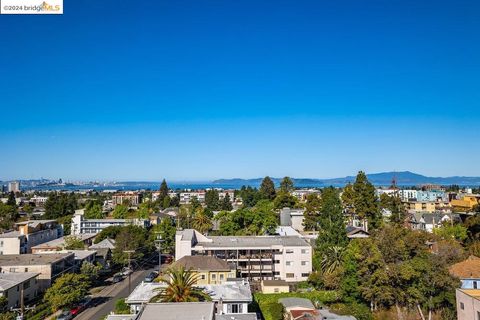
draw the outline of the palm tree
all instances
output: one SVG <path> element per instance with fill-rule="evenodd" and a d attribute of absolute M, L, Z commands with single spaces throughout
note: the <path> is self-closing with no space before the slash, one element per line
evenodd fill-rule
<path fill-rule="evenodd" d="M 166 286 L 168 287 L 157 289 L 160 292 L 149 301 L 153 302 L 188 302 L 207 301 L 211 301 L 211 297 L 200 288 L 195 286 L 197 282 L 198 278 L 190 269 L 186 270 L 183 266 L 178 268 L 170 268 L 165 271 L 164 276 L 160 281 L 168 285 Z"/>
<path fill-rule="evenodd" d="M 205 233 L 209 231 L 213 226 L 211 219 L 207 216 L 202 207 L 202 209 L 197 210 L 194 217 L 192 221 L 192 224 L 193 228 L 197 230 L 201 233 Z"/>
<path fill-rule="evenodd" d="M 331 273 L 337 270 L 342 264 L 345 251 L 345 248 L 341 246 L 335 246 L 327 248 L 326 252 L 323 254 L 321 264 L 321 268 L 324 273 Z"/>

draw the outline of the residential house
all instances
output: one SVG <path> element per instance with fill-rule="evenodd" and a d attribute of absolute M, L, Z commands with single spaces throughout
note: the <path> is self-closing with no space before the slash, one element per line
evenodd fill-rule
<path fill-rule="evenodd" d="M 296 298 L 282 298 L 277 301 L 284 306 L 285 314 L 284 320 L 356 320 L 356 318 L 352 316 L 339 315 L 332 312 L 327 309 L 316 309 L 310 300 L 302 298 Z"/>
<path fill-rule="evenodd" d="M 305 209 L 298 209 L 284 208 L 280 210 L 280 225 L 283 226 L 290 226 L 296 230 L 300 232 L 304 231 L 303 220 L 304 222 L 304 215 Z"/>
<path fill-rule="evenodd" d="M 476 320 L 480 319 L 480 289 L 456 289 L 456 300 L 457 320 Z"/>
<path fill-rule="evenodd" d="M 371 235 L 368 232 L 361 228 L 352 226 L 347 226 L 346 228 L 347 236 L 349 239 L 362 238 L 367 238 Z"/>
<path fill-rule="evenodd" d="M 170 266 L 173 268 L 182 267 L 188 270 L 192 270 L 196 276 L 198 285 L 215 284 L 221 284 L 226 283 L 227 279 L 236 278 L 236 269 L 235 265 L 224 260 L 211 256 L 203 256 L 200 255 L 196 256 L 185 256 L 175 262 Z"/>
<path fill-rule="evenodd" d="M 480 203 L 480 194 L 466 194 L 461 196 L 461 199 L 452 199 L 450 203 L 452 207 L 453 207 L 458 211 L 463 211 L 468 212 L 473 210 L 475 206 L 479 205 Z"/>
<path fill-rule="evenodd" d="M 461 289 L 480 289 L 480 258 L 472 255 L 465 260 L 455 264 L 450 267 L 449 269 L 449 273 L 461 280 Z"/>
<path fill-rule="evenodd" d="M 433 229 L 440 227 L 445 223 L 460 222 L 461 219 L 459 214 L 432 213 L 428 212 L 415 212 L 408 215 L 407 222 L 411 229 L 418 230 L 424 230 L 428 232 L 433 232 Z"/>
<path fill-rule="evenodd" d="M 84 233 L 86 234 L 82 234 L 74 236 L 64 236 L 35 246 L 31 248 L 32 253 L 52 252 L 64 250 L 66 243 L 66 238 L 70 237 L 74 237 L 78 239 L 84 243 L 85 247 L 91 246 L 93 241 L 97 234 Z"/>
<path fill-rule="evenodd" d="M 278 293 L 283 293 L 290 292 L 290 288 L 289 284 L 285 281 L 281 280 L 262 280 L 261 283 L 261 292 L 265 294 Z"/>
<path fill-rule="evenodd" d="M 176 233 L 176 260 L 189 256 L 201 255 L 212 256 L 234 263 L 241 277 L 251 280 L 268 280 L 281 279 L 290 282 L 306 281 L 312 269 L 312 248 L 306 240 L 298 236 L 206 236 L 193 229 L 185 229 Z"/>
<path fill-rule="evenodd" d="M 47 254 L 30 254 L 8 255 L 0 256 L 0 273 L 28 273 L 30 272 L 39 273 L 38 278 L 40 291 L 43 291 L 50 287 L 53 281 L 58 277 L 68 272 L 73 272 L 74 266 L 74 253 L 49 253 Z"/>
<path fill-rule="evenodd" d="M 231 315 L 244 314 L 248 314 L 248 306 L 252 301 L 252 296 L 249 283 L 245 280 L 241 279 L 237 281 L 229 281 L 222 284 L 212 285 L 197 285 L 197 287 L 203 289 L 203 291 L 211 297 L 212 301 L 215 305 L 215 312 L 217 315 L 226 314 Z M 166 284 L 162 283 L 151 282 L 149 283 L 143 282 L 139 284 L 125 300 L 125 301 L 130 307 L 132 313 L 138 313 L 142 311 L 142 307 L 150 301 L 154 296 L 158 294 L 161 289 L 166 287 Z"/>
<path fill-rule="evenodd" d="M 40 273 L 27 272 L 25 273 L 0 273 L 0 297 L 4 297 L 6 299 L 6 303 L 4 309 L 16 308 L 20 306 L 22 297 L 23 296 L 24 304 L 28 304 L 32 300 L 36 298 L 40 293 L 39 283 L 37 278 Z"/>

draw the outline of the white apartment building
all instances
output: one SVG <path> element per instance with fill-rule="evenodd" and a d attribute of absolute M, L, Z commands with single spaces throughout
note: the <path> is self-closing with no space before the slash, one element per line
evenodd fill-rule
<path fill-rule="evenodd" d="M 46 202 L 48 199 L 48 197 L 44 197 L 35 195 L 28 201 L 35 203 L 36 206 L 44 206 Z"/>
<path fill-rule="evenodd" d="M 129 191 L 127 192 L 123 192 L 112 195 L 112 202 L 113 206 L 119 205 L 122 204 L 127 203 L 131 206 L 138 206 L 141 202 L 141 196 L 140 194 L 136 192 Z"/>
<path fill-rule="evenodd" d="M 100 232 L 104 229 L 111 226 L 116 226 L 135 225 L 143 227 L 148 227 L 150 224 L 149 219 L 84 219 L 84 209 L 76 210 L 74 216 L 72 217 L 71 230 L 71 235 L 78 235 L 87 233 L 90 234 L 96 234 Z"/>
<path fill-rule="evenodd" d="M 63 226 L 59 224 L 54 220 L 32 220 L 16 223 L 15 226 L 16 230 L 11 231 L 0 234 L 0 255 L 17 254 L 21 254 L 30 253 L 32 247 L 58 238 L 63 236 Z"/>
<path fill-rule="evenodd" d="M 298 189 L 293 191 L 292 190 L 291 194 L 298 199 L 302 201 L 305 201 L 310 194 L 315 194 L 320 195 L 320 191 L 315 189 Z"/>
<path fill-rule="evenodd" d="M 8 192 L 13 192 L 15 193 L 20 191 L 20 182 L 16 181 L 12 181 L 8 183 Z"/>
<path fill-rule="evenodd" d="M 189 204 L 195 196 L 200 203 L 204 203 L 205 201 L 205 191 L 192 191 L 190 192 L 181 192 L 180 195 L 180 204 Z"/>
<path fill-rule="evenodd" d="M 284 280 L 290 282 L 306 281 L 312 270 L 312 248 L 306 240 L 297 236 L 206 236 L 193 229 L 185 229 L 176 233 L 176 261 L 184 256 L 197 255 L 210 255 L 234 263 L 242 278 L 247 278 L 251 280 Z"/>

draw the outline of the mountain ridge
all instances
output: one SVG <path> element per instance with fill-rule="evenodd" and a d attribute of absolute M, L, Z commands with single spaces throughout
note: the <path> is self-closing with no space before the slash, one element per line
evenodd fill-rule
<path fill-rule="evenodd" d="M 372 184 L 380 186 L 390 185 L 394 177 L 398 186 L 411 186 L 421 184 L 430 184 L 450 185 L 455 184 L 463 186 L 476 186 L 480 185 L 480 177 L 457 176 L 445 177 L 431 177 L 409 171 L 401 171 L 399 172 L 392 171 L 388 172 L 384 172 L 367 174 L 367 177 Z M 355 181 L 356 176 L 348 176 L 344 177 L 323 179 L 309 178 L 292 178 L 292 179 L 297 187 L 322 187 L 332 185 L 337 186 L 341 186 Z M 259 186 L 263 178 L 241 179 L 243 178 L 234 178 L 230 179 L 219 179 L 212 181 L 212 184 L 229 184 L 236 185 Z M 282 178 L 276 178 L 272 177 L 272 179 L 276 185 L 279 185 Z"/>

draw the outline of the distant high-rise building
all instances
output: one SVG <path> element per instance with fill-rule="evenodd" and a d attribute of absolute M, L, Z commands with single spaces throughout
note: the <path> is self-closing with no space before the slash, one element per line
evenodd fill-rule
<path fill-rule="evenodd" d="M 11 191 L 15 192 L 15 193 L 20 191 L 20 182 L 16 181 L 12 181 L 8 183 L 8 192 L 13 192 Z"/>

